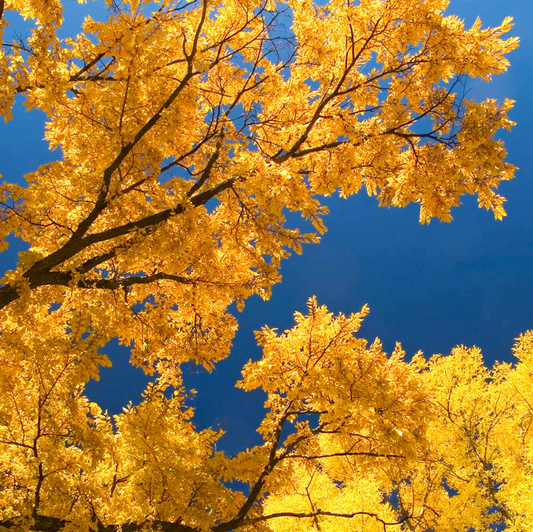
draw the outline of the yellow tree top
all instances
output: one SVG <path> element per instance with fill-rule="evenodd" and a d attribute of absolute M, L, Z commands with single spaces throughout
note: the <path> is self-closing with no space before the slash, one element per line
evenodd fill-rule
<path fill-rule="evenodd" d="M 9 121 L 15 97 L 22 94 L 28 108 L 46 112 L 46 141 L 62 156 L 25 176 L 26 184 L 0 184 L 0 239 L 12 234 L 29 244 L 15 269 L 4 274 L 0 291 L 0 527 L 28 530 L 140 530 L 152 527 L 178 532 L 247 530 L 383 530 L 458 530 L 490 525 L 491 508 L 520 531 L 531 522 L 527 508 L 529 473 L 520 470 L 520 460 L 529 460 L 528 400 L 521 400 L 529 366 L 499 369 L 478 381 L 479 395 L 470 398 L 467 384 L 460 389 L 473 416 L 495 416 L 499 410 L 484 387 L 499 386 L 508 403 L 498 431 L 479 421 L 479 432 L 467 432 L 441 398 L 451 393 L 446 364 L 462 368 L 460 352 L 446 363 L 435 360 L 428 374 L 421 356 L 406 364 L 400 347 L 388 358 L 378 342 L 368 345 L 354 336 L 365 313 L 335 318 L 311 299 L 308 316 L 298 315 L 296 328 L 280 336 L 267 328 L 258 336 L 266 356 L 245 368 L 242 388 L 264 388 L 269 412 L 259 427 L 266 443 L 230 458 L 214 451 L 218 432 L 195 430 L 181 380 L 180 364 L 191 360 L 209 369 L 228 354 L 237 324 L 227 307 L 257 293 L 266 299 L 279 276 L 279 261 L 319 236 L 286 226 L 286 213 L 299 212 L 319 233 L 325 230 L 320 196 L 338 192 L 345 197 L 364 189 L 385 207 L 419 203 L 421 223 L 436 217 L 447 222 L 463 194 L 477 194 L 479 204 L 503 218 L 503 199 L 495 189 L 514 174 L 497 131 L 513 125 L 506 115 L 513 102 L 465 100 L 465 82 L 470 78 L 488 79 L 508 68 L 506 54 L 517 46 L 517 38 L 503 38 L 512 26 L 510 18 L 495 28 L 483 29 L 479 20 L 468 30 L 457 17 L 444 15 L 446 0 L 334 0 L 322 7 L 307 1 L 219 0 L 109 3 L 109 18 L 98 22 L 87 15 L 79 36 L 61 39 L 62 7 L 59 0 L 0 0 L 0 113 Z M 131 405 L 113 419 L 84 396 L 84 386 L 110 360 L 98 351 L 114 336 L 131 348 L 131 362 L 156 375 L 140 405 Z M 6 14 L 17 11 L 32 27 L 25 41 L 11 41 Z M 513 445 L 505 448 L 489 438 L 512 429 Z M 489 461 L 476 451 L 481 437 L 494 455 Z M 527 360 L 530 343 L 526 335 L 516 349 Z M 233 490 L 228 481 L 248 482 L 248 491 Z M 464 511 L 470 496 L 478 502 L 476 511 Z M 456 470 L 469 489 L 448 476 Z M 451 448 L 462 450 L 461 458 L 445 454 Z M 465 516 L 458 526 L 452 515 Z"/>

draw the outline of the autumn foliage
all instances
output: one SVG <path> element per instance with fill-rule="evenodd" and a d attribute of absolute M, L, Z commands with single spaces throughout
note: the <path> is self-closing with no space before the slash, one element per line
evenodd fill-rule
<path fill-rule="evenodd" d="M 3 275 L 0 299 L 0 530 L 80 531 L 151 530 L 186 532 L 272 531 L 446 531 L 489 530 L 499 523 L 516 532 L 533 527 L 532 407 L 533 333 L 526 333 L 516 341 L 517 364 L 485 368 L 479 350 L 457 347 L 450 356 L 406 357 L 400 345 L 388 356 L 377 339 L 371 344 L 356 335 L 368 308 L 350 316 L 334 316 L 311 298 L 307 315 L 296 314 L 294 328 L 281 334 L 265 327 L 257 336 L 264 357 L 245 366 L 239 387 L 266 391 L 268 413 L 258 427 L 265 443 L 230 457 L 215 449 L 220 432 L 195 429 L 179 366 L 191 361 L 210 369 L 228 355 L 238 322 L 228 308 L 255 294 L 268 299 L 282 260 L 318 238 L 326 211 L 319 198 L 338 192 L 344 198 L 364 189 L 384 206 L 420 205 L 420 222 L 449 221 L 463 194 L 472 194 L 499 219 L 505 215 L 498 185 L 514 176 L 497 130 L 513 126 L 507 115 L 513 102 L 465 100 L 466 79 L 488 79 L 509 67 L 505 55 L 517 46 L 517 38 L 503 38 L 513 25 L 508 18 L 497 28 L 484 29 L 479 20 L 468 30 L 458 18 L 444 14 L 448 0 L 334 0 L 320 7 L 307 0 L 217 0 L 108 3 L 108 20 L 97 21 L 87 16 L 79 36 L 59 39 L 63 11 L 59 0 L 0 0 L 0 23 L 4 44 L 0 52 L 0 113 L 10 121 L 15 97 L 47 114 L 46 139 L 59 158 L 25 176 L 26 184 L 0 183 L 0 238 L 13 234 L 28 244 L 16 268 Z M 84 395 L 84 386 L 111 362 L 102 350 L 112 337 L 131 348 L 131 361 L 153 377 L 141 403 L 112 418 Z M 25 41 L 13 39 L 7 19 L 18 12 L 32 27 Z M 300 213 L 316 231 L 304 233 L 286 223 L 287 212 Z"/>

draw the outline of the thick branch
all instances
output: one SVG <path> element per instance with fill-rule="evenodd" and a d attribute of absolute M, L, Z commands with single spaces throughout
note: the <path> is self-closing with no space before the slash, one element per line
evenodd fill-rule
<path fill-rule="evenodd" d="M 404 519 L 394 522 L 388 522 L 382 519 L 375 513 L 362 511 L 347 513 L 319 510 L 312 512 L 282 512 L 265 515 L 253 518 L 234 520 L 211 527 L 214 532 L 226 532 L 246 526 L 282 517 L 311 518 L 323 516 L 344 518 L 348 519 L 359 516 L 365 516 L 373 518 L 385 526 L 392 526 L 402 524 Z M 42 532 L 59 532 L 70 522 L 59 518 L 38 515 L 34 516 L 34 523 L 30 526 L 30 530 Z M 159 530 L 163 532 L 200 532 L 196 529 L 179 523 L 162 521 L 154 521 L 149 524 L 153 530 Z M 120 526 L 121 532 L 135 532 L 147 529 L 147 523 L 127 523 Z M 94 529 L 98 532 L 116 532 L 118 525 L 104 525 L 100 523 L 93 523 Z M 8 529 L 15 529 L 21 526 L 13 520 L 0 521 L 0 525 Z"/>
<path fill-rule="evenodd" d="M 277 453 L 284 423 L 286 422 L 291 404 L 286 407 L 285 413 L 281 417 L 278 425 L 275 430 L 267 464 L 264 467 L 261 473 L 253 486 L 247 499 L 239 510 L 234 519 L 227 523 L 219 525 L 220 532 L 228 531 L 238 527 L 237 523 L 241 522 L 247 515 L 259 496 L 263 488 L 267 478 L 279 460 Z"/>
<path fill-rule="evenodd" d="M 190 54 L 186 54 L 188 66 L 187 72 L 178 85 L 157 111 L 138 131 L 131 141 L 124 145 L 113 161 L 105 170 L 103 174 L 103 183 L 94 206 L 90 213 L 78 226 L 67 243 L 60 249 L 33 265 L 24 275 L 31 282 L 31 277 L 44 271 L 49 271 L 67 260 L 89 244 L 79 248 L 78 245 L 91 226 L 106 207 L 112 177 L 126 158 L 144 137 L 157 123 L 163 114 L 173 103 L 195 74 L 193 67 L 193 62 L 197 49 L 198 40 L 207 15 L 207 1 L 204 1 L 201 19 L 195 34 L 192 50 Z M 0 303 L 3 297 L 0 293 Z"/>
<path fill-rule="evenodd" d="M 180 204 L 174 208 L 165 210 L 130 223 L 84 237 L 77 241 L 70 240 L 60 249 L 36 263 L 23 274 L 31 290 L 44 285 L 61 285 L 68 286 L 73 279 L 72 272 L 54 272 L 50 269 L 66 261 L 88 247 L 96 243 L 108 241 L 118 237 L 127 235 L 137 230 L 147 230 L 154 229 L 175 215 L 184 212 L 184 206 Z M 194 207 L 202 206 L 235 183 L 239 178 L 231 178 L 208 190 L 194 196 L 190 201 Z M 4 285 L 0 290 L 0 310 L 20 297 L 16 287 L 12 285 Z M 95 257 L 82 264 L 80 268 L 80 273 L 88 272 L 93 267 L 113 257 L 117 251 L 113 250 Z M 101 280 L 103 286 L 83 285 L 83 280 L 78 286 L 82 288 L 112 288 L 104 285 L 109 280 Z M 127 279 L 141 279 L 132 277 Z M 134 280 L 128 283 L 135 284 Z M 116 287 L 123 287 L 123 284 Z"/>
<path fill-rule="evenodd" d="M 34 518 L 34 523 L 30 526 L 30 530 L 42 532 L 60 532 L 69 522 L 69 521 L 47 516 L 37 515 Z M 159 530 L 163 532 L 200 532 L 196 529 L 179 523 L 175 523 L 160 521 L 153 521 L 151 524 L 154 530 Z M 135 532 L 147 529 L 147 523 L 127 523 L 120 526 L 121 532 Z M 109 525 L 105 526 L 100 523 L 93 523 L 93 530 L 100 532 L 117 532 L 117 525 Z M 0 521 L 0 526 L 10 529 L 19 529 L 21 525 L 13 520 Z"/>
<path fill-rule="evenodd" d="M 116 279 L 84 279 L 80 280 L 75 284 L 79 288 L 90 288 L 114 290 L 119 289 L 124 289 L 137 284 L 148 284 L 160 280 L 169 280 L 184 284 L 192 284 L 196 281 L 185 277 L 161 272 L 150 275 L 124 277 Z M 71 285 L 74 279 L 74 274 L 67 272 L 49 272 L 47 275 L 42 277 L 43 284 L 50 285 L 67 286 Z M 35 288 L 31 284 L 29 288 Z"/>
<path fill-rule="evenodd" d="M 157 226 L 171 218 L 174 215 L 180 214 L 184 212 L 184 206 L 180 204 L 173 208 L 167 209 L 133 222 L 128 223 L 102 232 L 89 235 L 79 243 L 83 244 L 82 249 L 95 243 L 106 241 L 117 237 L 126 235 L 136 230 L 146 229 Z M 190 200 L 193 206 L 202 206 L 220 193 L 229 188 L 237 181 L 237 178 L 231 178 L 210 189 L 195 196 Z"/>
<path fill-rule="evenodd" d="M 106 169 L 103 176 L 103 184 L 94 207 L 85 220 L 81 222 L 77 229 L 69 240 L 74 242 L 82 237 L 106 206 L 109 189 L 111 182 L 111 178 L 114 173 L 120 166 L 124 160 L 145 135 L 152 129 L 159 120 L 164 111 L 168 109 L 186 85 L 193 75 L 192 65 L 178 86 L 167 99 L 158 110 L 145 124 L 137 133 L 133 139 L 123 147 L 115 159 Z"/>

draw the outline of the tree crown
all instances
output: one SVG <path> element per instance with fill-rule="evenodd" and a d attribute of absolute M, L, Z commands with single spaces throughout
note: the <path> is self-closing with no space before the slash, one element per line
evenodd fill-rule
<path fill-rule="evenodd" d="M 16 95 L 23 95 L 28 108 L 46 112 L 46 142 L 62 156 L 26 176 L 26 184 L 1 183 L 0 238 L 13 234 L 29 244 L 15 269 L 5 274 L 0 292 L 0 391 L 0 527 L 50 531 L 162 529 L 168 531 L 317 530 L 462 530 L 487 527 L 502 520 L 519 531 L 532 522 L 527 505 L 529 474 L 519 464 L 528 459 L 530 411 L 527 384 L 532 353 L 529 332 L 517 341 L 518 366 L 485 369 L 477 350 L 458 347 L 450 357 L 405 359 L 400 345 L 387 357 L 378 340 L 369 345 L 355 334 L 367 311 L 335 317 L 311 298 L 306 316 L 297 313 L 295 328 L 280 335 L 267 327 L 257 335 L 265 356 L 245 367 L 240 387 L 266 391 L 268 412 L 259 429 L 265 443 L 231 457 L 215 450 L 216 430 L 195 430 L 179 365 L 190 360 L 209 369 L 228 354 L 238 323 L 227 307 L 255 294 L 268 299 L 282 260 L 324 232 L 322 196 L 337 192 L 345 198 L 364 189 L 384 206 L 420 205 L 420 221 L 448 220 L 464 194 L 477 194 L 479 203 L 502 219 L 504 199 L 495 190 L 515 172 L 496 133 L 513 125 L 507 116 L 513 102 L 466 100 L 463 87 L 467 78 L 489 79 L 507 68 L 506 54 L 517 46 L 517 38 L 503 38 L 513 25 L 507 18 L 497 28 L 465 27 L 457 17 L 444 15 L 446 0 L 333 0 L 325 7 L 306 1 L 221 0 L 142 2 L 109 3 L 108 20 L 86 18 L 79 36 L 61 39 L 62 9 L 60 0 L 1 0 L 0 113 L 9 121 Z M 114 336 L 131 348 L 131 361 L 155 377 L 140 402 L 112 418 L 84 395 L 84 385 L 111 361 L 99 350 Z M 27 40 L 11 40 L 5 15 L 13 10 L 33 24 Z M 313 225 L 313 233 L 287 226 L 287 212 L 298 212 Z M 232 481 L 248 483 L 248 490 L 234 489 Z"/>

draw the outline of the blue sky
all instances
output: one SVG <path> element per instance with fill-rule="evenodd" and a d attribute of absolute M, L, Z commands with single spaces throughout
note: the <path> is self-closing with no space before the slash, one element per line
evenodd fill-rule
<path fill-rule="evenodd" d="M 334 313 L 357 311 L 367 302 L 372 310 L 360 333 L 371 341 L 378 335 L 389 352 L 399 340 L 410 355 L 420 348 L 427 354 L 448 352 L 457 344 L 480 346 L 489 365 L 498 360 L 512 361 L 511 348 L 515 337 L 533 326 L 533 140 L 533 110 L 531 93 L 533 0 L 451 0 L 448 12 L 456 14 L 470 26 L 479 14 L 485 26 L 499 24 L 505 16 L 514 16 L 516 24 L 512 34 L 521 37 L 521 47 L 510 55 L 511 67 L 508 73 L 497 77 L 490 83 L 470 83 L 471 93 L 476 99 L 510 97 L 518 102 L 510 116 L 518 125 L 503 136 L 508 148 L 508 161 L 519 167 L 516 178 L 502 185 L 501 192 L 507 199 L 508 218 L 498 223 L 488 211 L 478 209 L 475 198 L 465 198 L 451 225 L 434 222 L 428 226 L 419 226 L 417 206 L 401 209 L 379 209 L 376 200 L 362 194 L 345 200 L 330 198 L 328 202 L 331 212 L 326 221 L 328 229 L 320 245 L 306 247 L 302 256 L 293 256 L 282 264 L 283 282 L 275 287 L 268 303 L 255 298 L 248 300 L 244 312 L 238 315 L 239 329 L 230 358 L 219 364 L 212 374 L 186 367 L 185 384 L 200 391 L 195 401 L 196 421 L 200 427 L 213 426 L 228 431 L 218 446 L 231 453 L 261 441 L 255 431 L 263 412 L 261 393 L 246 393 L 234 388 L 244 362 L 261 356 L 252 333 L 266 324 L 283 330 L 292 326 L 294 310 L 304 311 L 306 300 L 313 294 Z M 43 140 L 43 116 L 36 112 L 26 113 L 19 100 L 12 123 L 0 125 L 0 172 L 7 181 L 20 181 L 21 176 L 58 155 L 49 153 Z M 103 369 L 100 383 L 90 382 L 88 395 L 115 414 L 130 400 L 137 402 L 146 381 L 141 370 L 129 366 L 127 349 L 111 347 L 107 351 L 115 367 Z M 67 0 L 69 27 L 76 27 L 82 9 L 99 9 L 95 3 L 79 9 L 72 0 Z M 2 269 L 13 267 L 14 252 L 2 256 Z"/>
<path fill-rule="evenodd" d="M 379 209 L 376 200 L 361 193 L 346 200 L 330 198 L 330 213 L 326 220 L 328 230 L 319 245 L 305 248 L 302 256 L 294 256 L 282 264 L 282 283 L 274 287 L 271 301 L 249 300 L 239 319 L 239 329 L 231 356 L 218 365 L 213 374 L 188 372 L 185 383 L 199 390 L 195 403 L 197 423 L 201 426 L 215 425 L 227 431 L 219 446 L 231 452 L 260 441 L 254 431 L 263 412 L 261 393 L 250 394 L 234 388 L 242 366 L 249 358 L 256 359 L 261 355 L 252 333 L 266 324 L 284 330 L 293 325 L 293 311 L 304 311 L 307 298 L 314 295 L 333 312 L 353 312 L 368 304 L 372 310 L 360 333 L 371 341 L 378 335 L 389 352 L 399 340 L 410 355 L 421 348 L 426 354 L 447 353 L 458 344 L 481 346 L 488 365 L 497 360 L 511 361 L 514 338 L 533 326 L 533 143 L 533 111 L 531 92 L 533 0 L 451 0 L 448 12 L 456 14 L 470 26 L 479 14 L 484 26 L 500 24 L 505 16 L 514 16 L 516 24 L 512 34 L 521 37 L 521 47 L 510 55 L 511 67 L 507 74 L 495 77 L 491 83 L 470 83 L 471 95 L 477 98 L 494 97 L 501 101 L 506 96 L 517 101 L 511 117 L 518 124 L 504 138 L 509 152 L 508 160 L 519 168 L 515 179 L 502 185 L 501 192 L 507 199 L 508 217 L 498 223 L 489 212 L 479 209 L 473 197 L 465 198 L 461 207 L 454 210 L 454 220 L 450 225 L 434 221 L 428 226 L 419 226 L 417 205 L 402 209 Z"/>

